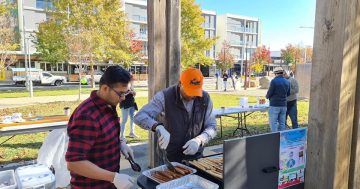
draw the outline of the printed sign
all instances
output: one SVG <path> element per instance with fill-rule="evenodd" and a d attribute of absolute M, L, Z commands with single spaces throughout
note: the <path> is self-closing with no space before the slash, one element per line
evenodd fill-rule
<path fill-rule="evenodd" d="M 286 188 L 294 185 L 299 184 L 304 182 L 304 174 L 306 159 L 306 154 L 307 128 L 302 128 L 298 129 L 294 129 L 280 132 L 280 152 L 279 164 L 280 166 L 278 182 L 278 189 Z"/>

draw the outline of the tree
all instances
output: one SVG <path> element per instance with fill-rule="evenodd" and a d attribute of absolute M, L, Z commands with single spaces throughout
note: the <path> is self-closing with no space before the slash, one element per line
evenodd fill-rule
<path fill-rule="evenodd" d="M 36 47 L 37 51 L 37 55 L 41 57 L 43 60 L 52 64 L 63 62 L 69 59 L 69 54 L 67 46 L 67 42 L 64 35 L 62 26 L 56 23 L 55 20 L 50 20 L 40 24 L 36 33 L 35 31 L 34 41 L 33 41 Z"/>
<path fill-rule="evenodd" d="M 90 64 L 92 81 L 94 81 L 93 76 L 93 64 L 96 62 L 106 62 L 110 60 L 115 63 L 121 64 L 125 67 L 129 67 L 134 61 L 139 59 L 139 51 L 133 49 L 133 36 L 129 30 L 124 11 L 121 10 L 121 2 L 118 0 L 79 0 L 75 1 L 71 0 L 62 0 L 58 1 L 54 1 L 54 6 L 56 11 L 47 11 L 53 21 L 48 23 L 44 22 L 39 25 L 44 24 L 55 23 L 59 25 L 55 27 L 43 27 L 44 31 L 40 34 L 50 33 L 59 28 L 61 33 L 56 36 L 64 41 L 67 39 L 74 39 L 74 37 L 87 36 L 78 42 L 85 43 L 80 46 L 85 47 L 84 44 L 87 44 L 86 50 L 76 50 L 72 52 L 75 49 L 71 47 L 71 40 L 66 46 L 66 50 L 62 49 L 59 51 L 63 52 L 67 52 L 67 57 L 73 60 L 77 60 L 78 58 L 72 58 L 72 56 L 81 56 L 84 63 Z M 36 48 L 41 52 L 47 52 L 50 45 L 42 45 L 41 43 L 55 43 L 47 37 L 39 36 L 36 38 L 49 39 L 47 40 L 37 40 Z M 58 46 L 56 47 L 62 48 L 62 46 L 52 44 L 51 47 Z M 58 59 L 62 59 L 62 53 L 59 53 Z M 92 82 L 92 86 L 94 87 L 94 82 Z M 40 49 L 44 47 L 44 51 Z"/>
<path fill-rule="evenodd" d="M 305 63 L 311 63 L 312 61 L 313 52 L 313 48 L 311 47 L 307 47 L 305 48 L 306 58 Z"/>
<path fill-rule="evenodd" d="M 286 48 L 287 49 L 281 49 L 281 56 L 285 63 L 289 65 L 290 64 L 295 63 L 295 64 L 300 62 L 301 60 L 301 52 L 300 48 L 298 48 L 290 44 L 288 44 Z"/>
<path fill-rule="evenodd" d="M 234 56 L 233 55 L 230 50 L 231 50 L 230 47 L 229 43 L 227 41 L 223 41 L 222 46 L 222 47 L 221 51 L 217 54 L 217 58 L 218 60 L 217 65 L 222 71 L 226 71 L 231 68 L 232 68 L 235 62 Z"/>
<path fill-rule="evenodd" d="M 206 65 L 210 65 L 215 62 L 210 58 L 205 56 L 205 51 L 211 49 L 215 43 L 216 38 L 206 38 L 204 30 L 202 26 L 204 20 L 200 6 L 195 3 L 195 0 L 181 0 L 181 67 L 185 68 L 193 66 L 197 64 Z"/>
<path fill-rule="evenodd" d="M 222 48 L 220 52 L 217 55 L 217 67 L 221 69 L 223 72 L 228 70 L 228 69 L 232 68 L 235 62 L 235 59 L 232 53 L 231 52 L 230 44 L 225 39 L 222 44 Z M 235 82 L 233 77 L 231 77 L 232 82 L 233 84 L 234 90 L 236 90 L 235 86 Z M 218 77 L 216 77 L 217 81 L 216 82 L 216 89 L 218 89 Z"/>
<path fill-rule="evenodd" d="M 0 77 L 4 71 L 5 70 L 11 65 L 15 63 L 16 59 L 16 58 L 13 52 L 19 49 L 18 37 L 18 33 L 15 28 L 15 19 L 16 19 L 12 14 L 13 9 L 14 11 L 14 4 L 6 1 L 2 3 L 0 1 Z"/>
<path fill-rule="evenodd" d="M 263 72 L 264 64 L 269 64 L 271 61 L 270 53 L 270 49 L 265 47 L 266 46 L 261 46 L 263 47 L 258 47 L 255 51 L 252 58 L 251 57 L 252 62 L 249 68 L 257 73 Z"/>

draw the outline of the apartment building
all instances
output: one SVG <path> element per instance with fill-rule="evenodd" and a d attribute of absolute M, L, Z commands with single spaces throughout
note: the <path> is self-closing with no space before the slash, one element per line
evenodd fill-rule
<path fill-rule="evenodd" d="M 250 60 L 251 55 L 255 52 L 256 47 L 259 46 L 261 37 L 260 23 L 259 19 L 255 18 L 231 14 L 217 15 L 215 11 L 203 10 L 202 15 L 205 20 L 203 24 L 205 36 L 210 38 L 216 36 L 218 37 L 217 43 L 210 49 L 205 52 L 206 56 L 216 60 L 217 55 L 221 50 L 222 41 L 227 40 L 231 46 L 231 51 L 237 61 L 233 70 L 239 73 L 243 73 L 243 66 L 246 60 Z M 52 0 L 13 0 L 18 2 L 18 26 L 21 36 L 21 51 L 17 52 L 18 56 L 18 61 L 15 66 L 18 67 L 25 67 L 24 58 L 24 51 L 23 47 L 24 41 L 23 32 L 25 29 L 25 39 L 30 51 L 32 55 L 37 51 L 32 42 L 32 38 L 40 23 L 48 19 L 45 10 L 53 8 Z M 147 21 L 147 0 L 123 0 L 123 8 L 128 16 L 129 26 L 133 33 L 136 40 L 141 41 L 142 47 L 142 61 L 136 62 L 130 70 L 134 73 L 146 73 L 147 69 L 146 62 L 148 54 L 148 41 L 147 36 L 148 32 Z M 41 61 L 35 56 L 31 56 L 31 63 L 32 67 L 42 69 L 60 75 L 77 74 L 75 63 L 61 63 L 54 65 Z M 205 76 L 211 76 L 215 75 L 216 69 L 216 64 L 209 66 L 199 66 Z M 95 70 L 103 70 L 108 63 L 96 63 Z"/>
<path fill-rule="evenodd" d="M 238 74 L 244 74 L 244 66 L 246 62 L 250 60 L 256 49 L 261 43 L 261 33 L 260 20 L 257 18 L 245 16 L 236 15 L 232 14 L 226 14 L 222 15 L 218 15 L 216 23 L 217 23 L 216 27 L 217 35 L 219 38 L 216 44 L 216 52 L 218 53 L 221 51 L 223 42 L 226 41 L 230 44 L 230 51 L 234 57 L 236 61 L 233 71 L 234 71 Z"/>
<path fill-rule="evenodd" d="M 217 33 L 216 32 L 216 16 L 217 16 L 215 11 L 203 10 L 202 11 L 202 16 L 203 16 L 205 21 L 204 22 L 202 26 L 203 26 L 206 38 L 211 38 L 216 37 Z M 204 76 L 214 76 L 216 71 L 216 65 L 214 64 L 215 65 L 205 66 L 200 66 L 200 68 Z M 205 52 L 205 54 L 206 56 L 211 58 L 215 60 L 216 58 L 215 45 L 210 49 Z"/>

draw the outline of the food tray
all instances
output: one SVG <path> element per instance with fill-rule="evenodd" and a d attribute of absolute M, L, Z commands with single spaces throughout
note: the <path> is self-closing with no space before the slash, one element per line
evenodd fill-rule
<path fill-rule="evenodd" d="M 223 182 L 223 178 L 222 178 L 217 175 L 211 173 L 213 172 L 208 172 L 208 171 L 203 169 L 195 164 L 191 161 L 189 161 L 189 165 L 192 167 L 196 168 L 198 171 L 204 175 L 208 176 L 210 178 L 216 179 L 218 181 Z M 197 160 L 200 160 L 205 158 L 214 159 L 221 158 L 224 156 L 221 154 L 219 155 L 215 155 L 204 157 Z"/>
<path fill-rule="evenodd" d="M 141 173 L 143 174 L 143 175 L 156 182 L 157 183 L 161 183 L 161 182 L 152 176 L 156 171 L 163 171 L 168 170 L 166 166 L 167 165 L 162 165 L 157 167 L 156 167 L 152 169 L 147 170 Z M 185 165 L 181 164 L 177 162 L 172 162 L 170 163 L 174 166 L 178 166 L 183 167 L 187 169 L 191 170 L 191 173 L 187 175 L 186 176 L 196 173 L 196 169 L 194 169 Z M 183 178 L 182 176 L 181 178 Z M 174 180 L 176 180 L 175 178 Z"/>
<path fill-rule="evenodd" d="M 219 187 L 220 186 L 216 184 L 197 175 L 188 175 L 181 178 L 164 183 L 157 186 L 156 189 L 201 189 L 218 189 Z"/>

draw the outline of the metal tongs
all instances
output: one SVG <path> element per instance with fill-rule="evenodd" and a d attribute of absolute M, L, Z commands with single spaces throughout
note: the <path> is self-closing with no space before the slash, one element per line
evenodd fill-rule
<path fill-rule="evenodd" d="M 162 159 L 166 166 L 170 171 L 177 172 L 175 168 L 168 159 L 167 156 L 166 149 L 161 149 L 160 146 L 158 146 L 161 152 L 161 155 Z M 156 131 L 158 139 L 159 138 L 160 138 L 161 135 L 159 131 Z"/>
<path fill-rule="evenodd" d="M 140 168 L 139 164 L 136 163 L 130 155 L 129 156 L 128 158 L 124 158 L 128 160 L 131 166 L 132 170 L 137 171 L 135 172 L 140 172 L 141 170 L 141 166 Z"/>

